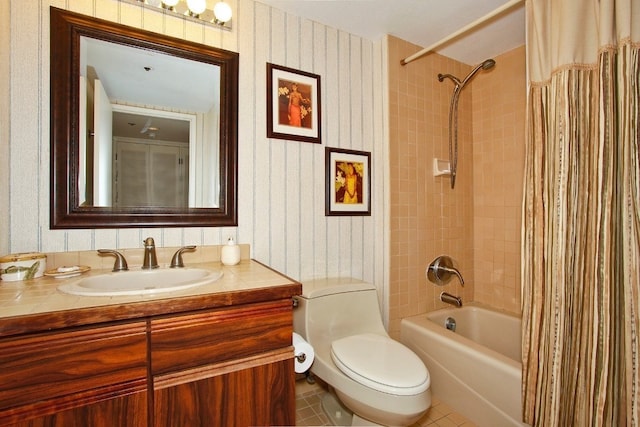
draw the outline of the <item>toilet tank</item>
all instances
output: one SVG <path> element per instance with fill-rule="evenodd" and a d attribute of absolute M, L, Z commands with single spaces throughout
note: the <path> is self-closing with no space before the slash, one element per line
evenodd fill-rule
<path fill-rule="evenodd" d="M 314 338 L 321 336 L 330 336 L 332 340 L 351 335 L 369 332 L 387 335 L 383 324 L 376 289 L 372 284 L 355 279 L 347 278 L 328 278 L 303 282 L 303 294 L 297 298 L 298 307 L 294 309 L 294 331 L 301 335 L 313 345 Z"/>

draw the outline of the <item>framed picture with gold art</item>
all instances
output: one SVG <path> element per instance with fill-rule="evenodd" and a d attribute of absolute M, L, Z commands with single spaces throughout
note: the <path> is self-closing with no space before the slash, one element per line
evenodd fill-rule
<path fill-rule="evenodd" d="M 267 137 L 272 138 L 292 140 L 314 143 L 321 143 L 321 104 L 320 100 L 321 88 L 319 75 L 267 63 Z"/>
<path fill-rule="evenodd" d="M 325 216 L 371 216 L 371 156 L 369 152 L 325 147 L 325 173 L 326 183 Z"/>

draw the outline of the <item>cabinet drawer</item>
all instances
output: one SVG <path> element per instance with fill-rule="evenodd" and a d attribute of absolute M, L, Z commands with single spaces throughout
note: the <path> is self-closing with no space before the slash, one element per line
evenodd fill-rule
<path fill-rule="evenodd" d="M 157 375 L 249 356 L 285 347 L 291 345 L 292 327 L 292 306 L 290 298 L 273 302 L 254 304 L 228 309 L 215 310 L 177 317 L 153 319 L 151 323 L 151 369 L 153 375 Z"/>
<path fill-rule="evenodd" d="M 2 377 L 0 384 L 0 411 L 17 406 L 59 397 L 120 383 L 130 382 L 136 384 L 133 389 L 146 390 L 146 322 L 138 322 L 126 324 L 81 330 L 47 333 L 24 338 L 0 340 L 0 370 Z"/>

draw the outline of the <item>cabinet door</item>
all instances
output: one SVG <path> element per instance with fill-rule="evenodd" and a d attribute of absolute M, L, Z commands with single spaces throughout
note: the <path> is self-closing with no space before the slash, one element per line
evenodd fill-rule
<path fill-rule="evenodd" d="M 156 144 L 117 140 L 114 167 L 114 205 L 122 207 L 141 207 L 145 206 L 162 207 L 186 207 L 188 203 L 188 150 L 181 145 L 168 143 Z"/>
<path fill-rule="evenodd" d="M 189 178 L 184 176 L 184 160 L 181 156 L 181 148 L 173 146 L 158 146 L 150 145 L 150 171 L 149 175 L 150 185 L 151 206 L 170 207 L 186 207 L 188 199 L 188 191 L 186 191 Z"/>
<path fill-rule="evenodd" d="M 248 362 L 243 368 L 243 363 L 236 365 L 237 370 L 225 373 L 225 367 L 220 367 L 219 374 L 208 378 L 198 379 L 154 391 L 154 426 L 159 427 L 189 426 L 194 427 L 216 426 L 223 427 L 268 426 L 295 426 L 295 378 L 291 351 L 281 354 L 286 359 L 268 363 L 268 357 L 262 360 L 256 359 L 254 363 Z"/>
<path fill-rule="evenodd" d="M 148 175 L 149 165 L 148 145 L 120 142 L 116 142 L 116 155 L 114 165 L 114 185 L 115 191 L 113 204 L 117 207 L 130 207 L 149 206 L 151 205 L 149 188 L 150 182 Z"/>
<path fill-rule="evenodd" d="M 101 327 L 74 329 L 0 340 L 0 425 L 50 425 L 54 426 L 125 425 L 124 421 L 146 416 L 147 404 L 144 399 L 148 394 L 146 321 Z M 96 419 L 96 423 L 74 423 L 74 419 Z"/>

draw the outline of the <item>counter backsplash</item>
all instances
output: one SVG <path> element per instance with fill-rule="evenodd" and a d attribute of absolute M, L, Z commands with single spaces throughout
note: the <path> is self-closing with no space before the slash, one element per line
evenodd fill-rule
<path fill-rule="evenodd" d="M 112 268 L 115 260 L 114 256 L 110 255 L 101 255 L 95 250 L 89 251 L 80 251 L 64 252 L 46 253 L 46 270 L 67 266 L 88 266 L 94 269 L 107 269 Z M 208 262 L 219 262 L 221 258 L 221 249 L 223 245 L 212 245 L 210 246 L 197 246 L 194 251 L 184 251 L 182 255 L 185 265 Z M 144 253 L 144 248 L 134 248 L 130 249 L 117 249 L 125 257 L 130 269 L 142 266 Z M 158 263 L 161 267 L 168 267 L 174 254 L 181 247 L 157 247 L 156 252 Z M 250 244 L 239 244 L 241 251 L 241 260 L 250 259 Z"/>

